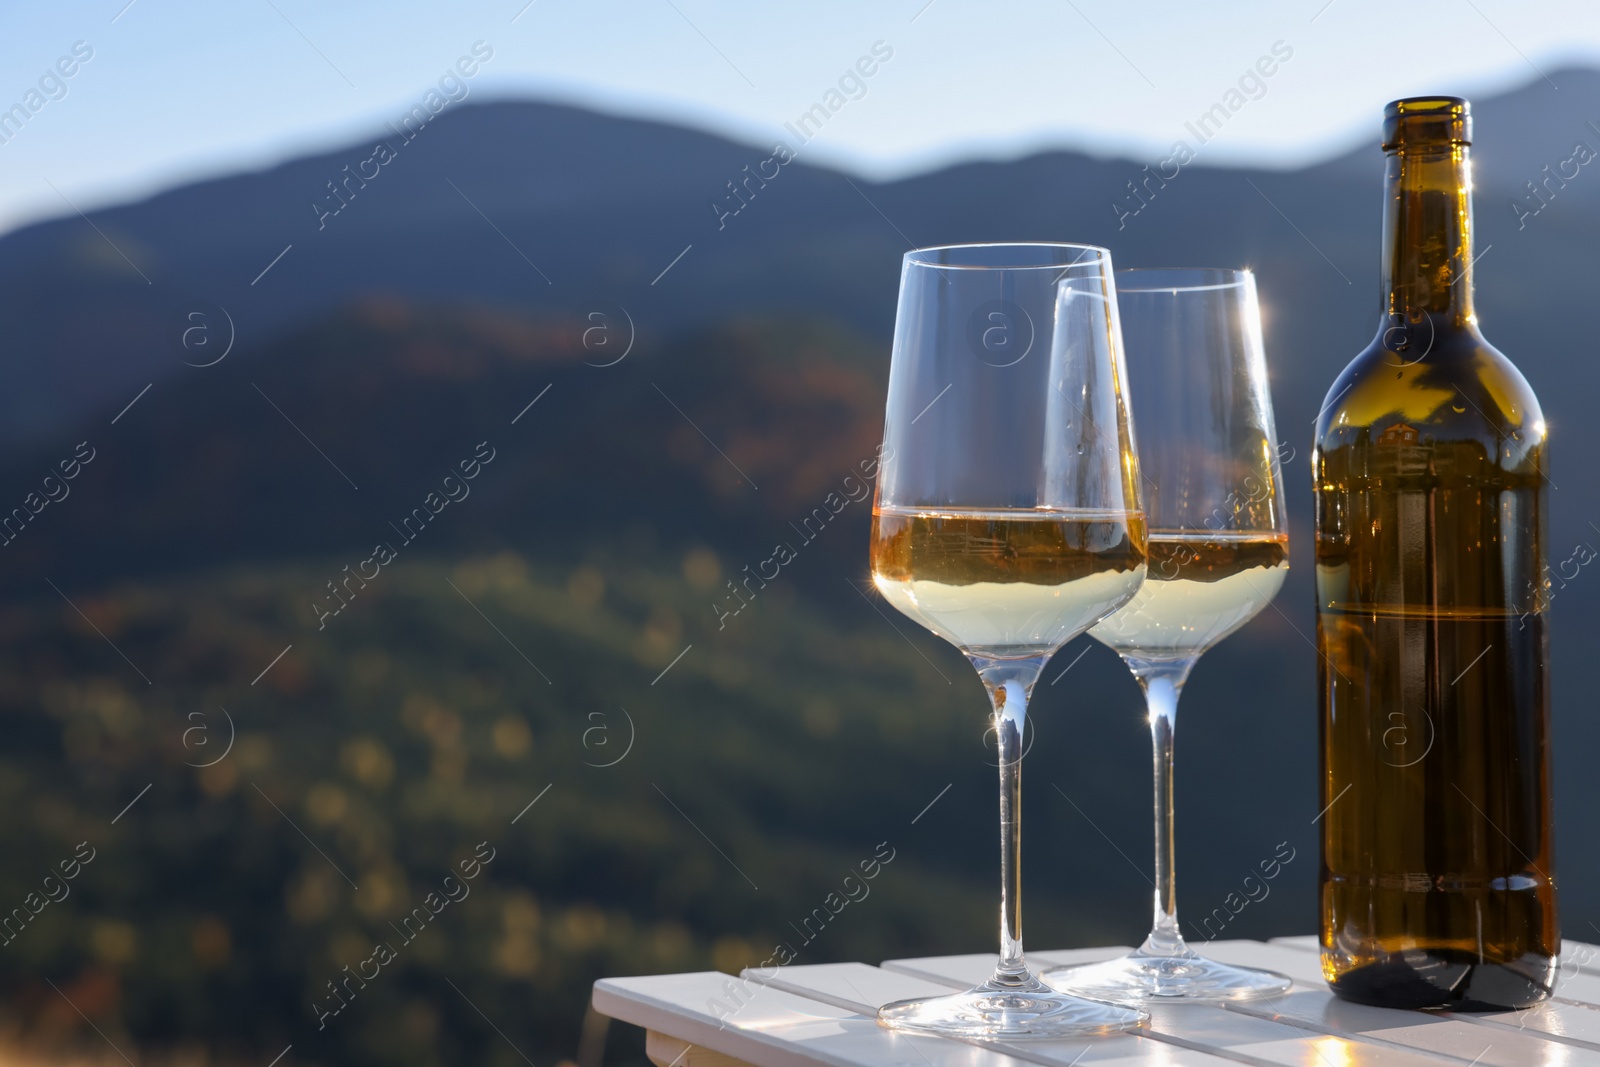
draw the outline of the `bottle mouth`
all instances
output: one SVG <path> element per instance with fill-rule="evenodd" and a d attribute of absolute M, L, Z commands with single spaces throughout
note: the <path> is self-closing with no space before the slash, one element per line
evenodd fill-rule
<path fill-rule="evenodd" d="M 1452 146 L 1467 146 L 1471 144 L 1472 126 L 1469 100 L 1445 95 L 1407 98 L 1390 102 L 1384 109 L 1383 132 L 1383 150 L 1387 153 L 1418 148 L 1440 148 Z"/>

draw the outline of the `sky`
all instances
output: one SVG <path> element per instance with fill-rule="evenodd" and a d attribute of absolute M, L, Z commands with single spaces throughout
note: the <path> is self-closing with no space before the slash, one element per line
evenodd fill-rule
<path fill-rule="evenodd" d="M 1373 140 L 1384 101 L 1421 93 L 1489 94 L 1527 83 L 1560 66 L 1600 65 L 1600 14 L 1589 0 L 1249 0 L 1224 5 L 1162 0 L 815 0 L 785 4 L 744 0 L 239 0 L 69 0 L 14 7 L 0 42 L 0 110 L 32 102 L 38 109 L 0 145 L 0 232 L 35 219 L 124 202 L 191 180 L 250 169 L 360 140 L 414 103 L 478 42 L 493 53 L 465 83 L 470 99 L 541 98 L 689 125 L 765 147 L 845 79 L 844 104 L 808 148 L 808 158 L 874 179 L 892 178 L 971 158 L 1009 158 L 1046 147 L 1149 160 L 1164 157 L 1190 121 L 1245 81 L 1244 103 L 1196 162 L 1296 167 Z"/>

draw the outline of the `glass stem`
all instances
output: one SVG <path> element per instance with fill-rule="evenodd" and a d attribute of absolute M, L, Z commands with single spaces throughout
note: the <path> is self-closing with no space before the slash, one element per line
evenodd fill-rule
<path fill-rule="evenodd" d="M 1148 955 L 1169 956 L 1189 955 L 1191 951 L 1184 942 L 1176 917 L 1175 843 L 1174 824 L 1174 743 L 1176 712 L 1180 693 L 1195 660 L 1129 663 L 1145 694 L 1153 743 L 1155 850 L 1155 873 L 1154 916 L 1152 928 L 1140 951 Z"/>
<path fill-rule="evenodd" d="M 1023 985 L 1033 979 L 1024 961 L 1021 920 L 1021 786 L 1020 773 L 1028 698 L 1045 662 L 1045 658 L 1001 660 L 972 656 L 972 660 L 990 695 L 993 708 L 992 723 L 996 733 L 1000 780 L 1001 861 L 1000 959 L 992 982 L 1004 985 Z"/>

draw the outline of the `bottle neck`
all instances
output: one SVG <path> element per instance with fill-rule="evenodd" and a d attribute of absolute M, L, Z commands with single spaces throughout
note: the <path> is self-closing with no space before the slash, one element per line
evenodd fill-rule
<path fill-rule="evenodd" d="M 1469 148 L 1461 143 L 1419 146 L 1388 152 L 1386 168 L 1382 289 L 1385 326 L 1391 341 L 1397 336 L 1426 340 L 1433 331 L 1447 329 L 1476 330 L 1473 302 L 1472 210 Z"/>

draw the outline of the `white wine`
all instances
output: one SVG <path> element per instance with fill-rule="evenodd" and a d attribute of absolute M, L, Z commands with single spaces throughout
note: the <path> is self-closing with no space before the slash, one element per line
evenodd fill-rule
<path fill-rule="evenodd" d="M 1275 532 L 1219 532 L 1195 536 L 1159 530 L 1150 534 L 1147 579 L 1141 589 L 1123 608 L 1094 627 L 1090 634 L 1122 655 L 1148 660 L 1191 659 L 1244 625 L 1277 594 L 1289 569 L 1287 535 Z"/>
<path fill-rule="evenodd" d="M 871 554 L 874 583 L 891 605 L 969 654 L 1000 658 L 1045 655 L 1127 601 L 1145 578 L 1146 533 L 1142 513 L 1057 509 L 926 509 L 882 507 L 875 509 Z"/>

